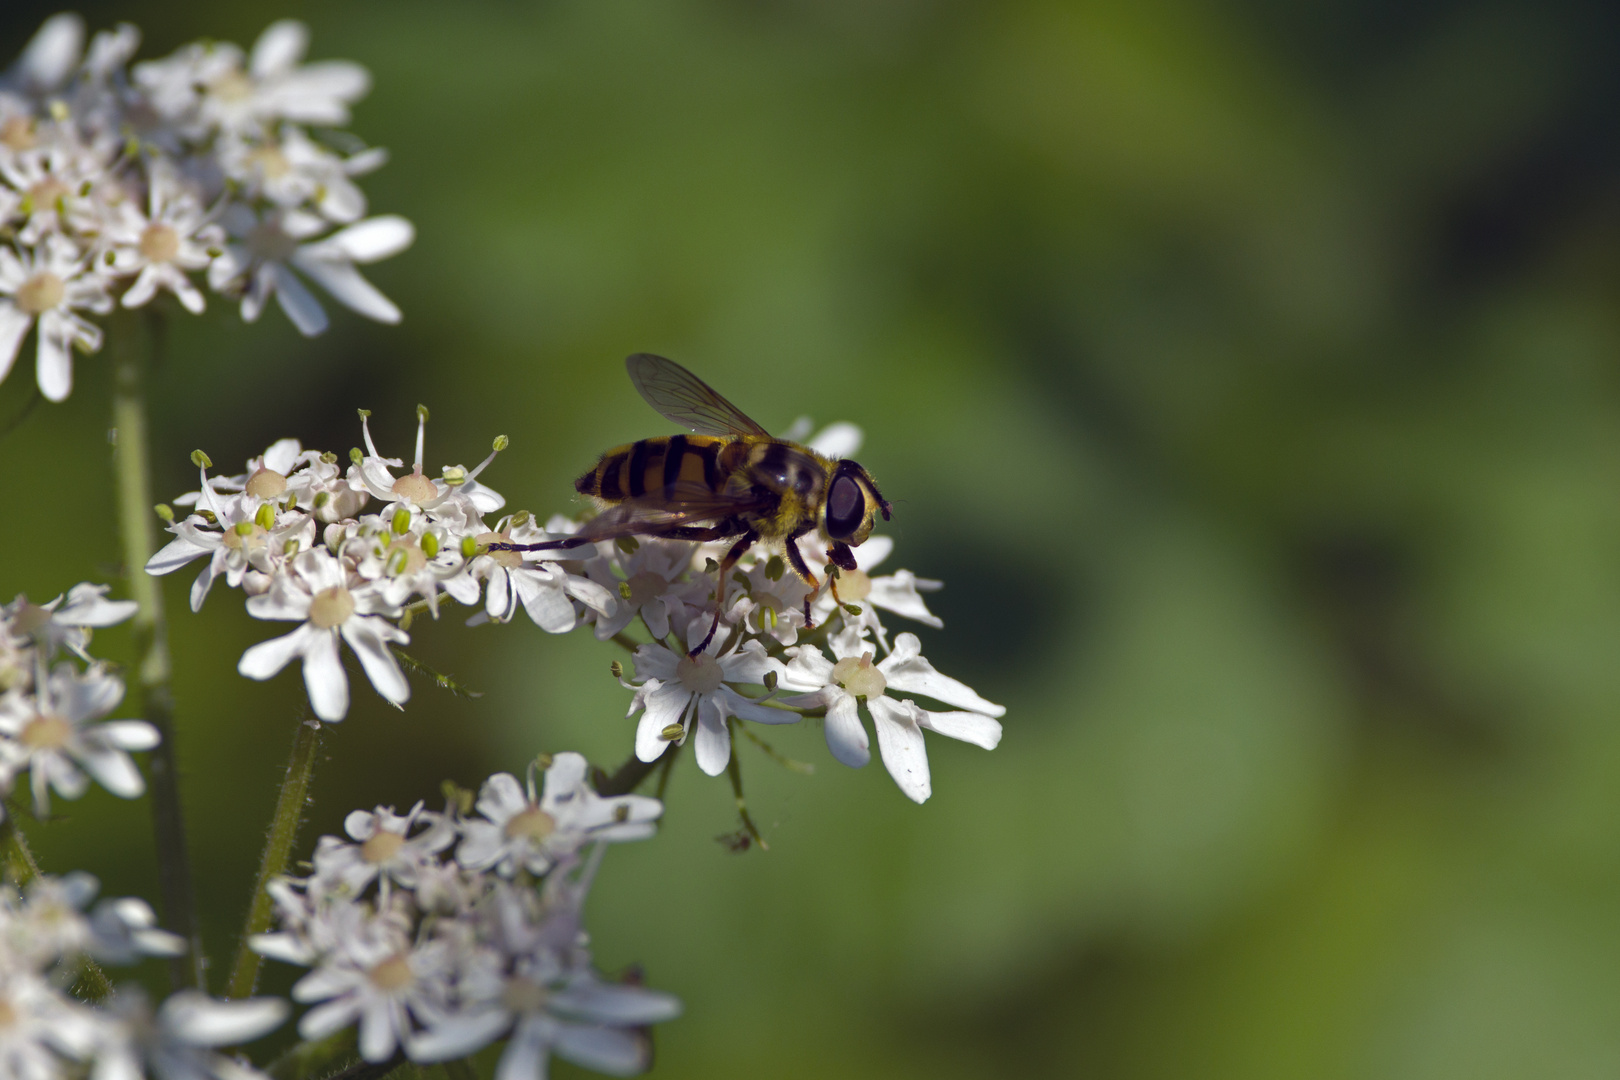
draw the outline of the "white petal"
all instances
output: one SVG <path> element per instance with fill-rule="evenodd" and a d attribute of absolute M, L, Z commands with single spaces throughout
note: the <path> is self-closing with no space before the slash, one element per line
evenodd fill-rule
<path fill-rule="evenodd" d="M 555 994 L 551 1005 L 560 1012 L 579 1020 L 621 1025 L 646 1025 L 673 1019 L 682 1012 L 679 1000 L 670 995 L 636 986 L 600 982 L 593 979 L 578 981 Z"/>
<path fill-rule="evenodd" d="M 95 728 L 96 732 L 111 745 L 123 750 L 132 751 L 144 751 L 155 747 L 160 741 L 160 736 L 156 727 L 142 720 L 115 720 L 102 723 Z"/>
<path fill-rule="evenodd" d="M 201 1046 L 225 1046 L 251 1041 L 280 1025 L 287 1017 L 289 1008 L 286 1002 L 277 998 L 257 998 L 235 1001 L 216 1001 L 195 990 L 181 990 L 165 1001 L 159 1012 L 160 1023 L 185 1043 Z"/>
<path fill-rule="evenodd" d="M 614 1076 L 631 1076 L 644 1071 L 649 1065 L 650 1047 L 646 1038 L 638 1033 L 620 1028 L 566 1024 L 559 1024 L 555 1037 L 554 1052 L 560 1057 L 577 1065 Z"/>
<path fill-rule="evenodd" d="M 342 720 L 345 716 L 349 702 L 349 693 L 347 680 L 340 657 L 337 634 L 330 630 L 311 629 L 309 642 L 304 651 L 303 674 L 313 710 L 319 719 L 331 722 Z"/>
<path fill-rule="evenodd" d="M 980 714 L 966 711 L 932 712 L 917 708 L 916 713 L 917 720 L 922 727 L 946 736 L 974 744 L 988 750 L 995 749 L 1003 733 L 1002 725 L 996 720 Z"/>
<path fill-rule="evenodd" d="M 926 801 L 931 793 L 930 774 L 922 730 L 905 706 L 885 698 L 868 699 L 868 708 L 874 720 L 880 752 L 884 764 L 904 794 L 918 803 Z"/>
<path fill-rule="evenodd" d="M 79 62 L 85 32 L 83 20 L 77 14 L 61 13 L 47 19 L 26 46 L 16 65 L 16 73 L 24 84 L 36 91 L 46 91 L 56 88 L 65 81 Z"/>
<path fill-rule="evenodd" d="M 330 322 L 320 304 L 290 270 L 277 264 L 270 264 L 268 268 L 274 276 L 275 293 L 282 309 L 298 330 L 307 337 L 317 336 L 326 330 Z"/>
<path fill-rule="evenodd" d="M 287 635 L 265 641 L 251 647 L 243 654 L 238 666 L 239 673 L 250 678 L 261 680 L 269 679 L 280 672 L 293 658 L 302 654 L 309 648 L 313 635 L 319 632 L 306 623 Z"/>
<path fill-rule="evenodd" d="M 309 30 L 303 23 L 290 19 L 284 19 L 273 23 L 263 31 L 251 50 L 250 73 L 257 78 L 263 78 L 288 71 L 302 59 L 307 50 L 309 39 Z"/>
<path fill-rule="evenodd" d="M 480 1013 L 462 1013 L 445 1020 L 436 1026 L 407 1039 L 406 1046 L 407 1056 L 414 1062 L 429 1063 L 464 1057 L 482 1048 L 503 1034 L 511 1023 L 511 1014 L 502 1009 L 491 1009 Z"/>
<path fill-rule="evenodd" d="M 838 689 L 828 708 L 825 723 L 825 735 L 829 751 L 836 760 L 851 767 L 863 767 L 870 759 L 868 736 L 859 718 L 856 698 Z"/>
<path fill-rule="evenodd" d="M 36 364 L 38 385 L 46 399 L 55 402 L 63 401 L 70 395 L 72 388 L 72 359 L 67 337 L 58 333 L 61 328 L 54 312 L 46 312 L 41 319 L 36 338 L 37 343 Z"/>
<path fill-rule="evenodd" d="M 828 426 L 815 434 L 806 444 L 824 456 L 835 459 L 848 457 L 858 451 L 863 440 L 863 433 L 861 428 L 854 424 L 846 422 L 839 422 Z"/>
<path fill-rule="evenodd" d="M 0 379 L 4 379 L 11 369 L 23 339 L 33 322 L 32 316 L 25 314 L 9 300 L 0 299 Z"/>
<path fill-rule="evenodd" d="M 920 642 L 914 634 L 902 633 L 896 637 L 893 653 L 878 665 L 891 690 L 925 695 L 954 706 L 996 717 L 1005 714 L 1005 708 L 983 698 L 965 684 L 937 672 L 926 659 L 920 656 Z"/>
<path fill-rule="evenodd" d="M 401 704 L 410 698 L 410 686 L 389 647 L 389 639 L 405 636 L 389 623 L 375 616 L 351 617 L 342 624 L 341 633 L 358 657 L 364 670 L 378 693 L 391 702 Z"/>
<path fill-rule="evenodd" d="M 171 572 L 185 565 L 201 555 L 208 554 L 210 549 L 199 547 L 183 537 L 177 537 L 149 559 L 145 567 L 147 573 L 154 576 L 160 576 Z"/>
<path fill-rule="evenodd" d="M 716 700 L 711 696 L 706 695 L 699 701 L 697 730 L 694 736 L 696 760 L 701 770 L 712 777 L 724 772 L 730 759 L 731 743 L 729 728 L 725 717 Z"/>
<path fill-rule="evenodd" d="M 414 239 L 414 226 L 405 218 L 395 215 L 381 215 L 346 227 L 321 242 L 321 247 L 329 246 L 354 262 L 369 263 L 397 254 L 410 246 Z"/>
<path fill-rule="evenodd" d="M 340 302 L 361 315 L 386 324 L 395 324 L 401 321 L 401 313 L 397 306 L 372 284 L 349 262 L 315 257 L 302 252 L 294 256 L 294 264 Z"/>

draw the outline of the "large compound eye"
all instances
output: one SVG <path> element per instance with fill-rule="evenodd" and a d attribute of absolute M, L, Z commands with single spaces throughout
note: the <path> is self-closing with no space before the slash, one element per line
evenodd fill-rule
<path fill-rule="evenodd" d="M 865 502 L 857 482 L 849 475 L 840 475 L 834 481 L 830 490 L 827 505 L 827 524 L 829 534 L 836 539 L 844 539 L 852 536 L 864 518 Z"/>

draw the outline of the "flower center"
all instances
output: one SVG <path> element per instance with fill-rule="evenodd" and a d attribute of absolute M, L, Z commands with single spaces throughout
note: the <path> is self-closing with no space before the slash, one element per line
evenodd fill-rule
<path fill-rule="evenodd" d="M 285 475 L 266 467 L 261 467 L 248 480 L 244 488 L 245 494 L 264 499 L 275 498 L 285 493 L 287 489 L 287 481 Z"/>
<path fill-rule="evenodd" d="M 504 827 L 504 835 L 509 839 L 526 838 L 537 841 L 543 840 L 556 830 L 556 821 L 552 816 L 538 807 L 532 805 L 512 816 Z"/>
<path fill-rule="evenodd" d="M 385 993 L 396 993 L 405 989 L 413 983 L 414 977 L 406 955 L 394 955 L 371 968 L 367 974 L 373 986 Z"/>
<path fill-rule="evenodd" d="M 26 724 L 19 736 L 19 741 L 26 747 L 32 750 L 60 750 L 71 741 L 74 730 L 73 725 L 64 718 L 51 714 L 40 714 Z"/>
<path fill-rule="evenodd" d="M 651 571 L 644 571 L 633 576 L 627 582 L 630 592 L 629 602 L 633 608 L 638 608 L 649 601 L 664 594 L 670 583 L 662 574 Z"/>
<path fill-rule="evenodd" d="M 700 694 L 711 693 L 718 689 L 724 680 L 720 663 L 714 658 L 705 654 L 701 654 L 695 658 L 684 656 L 678 661 L 676 668 L 676 677 L 689 692 Z"/>
<path fill-rule="evenodd" d="M 0 125 L 0 143 L 13 150 L 21 151 L 33 148 L 38 143 L 33 123 L 29 118 L 22 116 L 12 116 Z"/>
<path fill-rule="evenodd" d="M 141 254 L 151 262 L 168 262 L 173 260 L 180 251 L 180 238 L 178 232 L 170 225 L 158 221 L 148 225 L 142 233 L 138 247 Z"/>
<path fill-rule="evenodd" d="M 329 629 L 340 625 L 353 615 L 355 608 L 355 602 L 349 591 L 341 586 L 334 586 L 317 593 L 312 600 L 309 613 L 309 621 L 319 629 Z"/>
<path fill-rule="evenodd" d="M 225 547 L 232 549 L 255 548 L 264 546 L 268 534 L 266 530 L 255 522 L 244 523 L 251 526 L 246 532 L 240 531 L 235 527 L 227 527 L 222 535 L 222 541 Z"/>
<path fill-rule="evenodd" d="M 248 157 L 249 164 L 257 169 L 266 179 L 274 180 L 286 176 L 291 170 L 291 166 L 286 157 L 277 146 L 267 145 L 252 152 Z"/>
<path fill-rule="evenodd" d="M 392 492 L 404 499 L 419 505 L 434 498 L 438 494 L 434 483 L 419 471 L 414 471 L 397 479 L 391 487 Z"/>
<path fill-rule="evenodd" d="M 24 594 L 19 594 L 16 600 L 16 612 L 11 621 L 11 627 L 18 635 L 30 635 L 48 623 L 52 614 L 49 610 L 29 602 Z"/>
<path fill-rule="evenodd" d="M 504 549 L 487 551 L 487 556 L 500 566 L 509 569 L 517 568 L 523 565 L 522 553 L 517 551 Z M 481 547 L 494 543 L 506 543 L 511 541 L 510 535 L 502 533 L 490 532 L 481 534 L 475 537 L 475 542 Z"/>
<path fill-rule="evenodd" d="M 374 865 L 383 863 L 394 857 L 404 845 L 405 837 L 401 834 L 380 830 L 367 839 L 361 846 L 361 855 L 364 860 Z"/>
<path fill-rule="evenodd" d="M 395 576 L 409 576 L 419 573 L 427 566 L 428 557 L 421 547 L 408 540 L 401 540 L 390 547 L 387 565 L 388 572 Z"/>
<path fill-rule="evenodd" d="M 855 602 L 866 598 L 871 590 L 871 577 L 862 570 L 841 572 L 837 582 L 839 599 L 846 602 Z"/>
<path fill-rule="evenodd" d="M 8 999 L 0 997 L 0 1030 L 8 1029 L 14 1026 L 19 1019 L 18 1012 Z"/>
<path fill-rule="evenodd" d="M 872 663 L 873 654 L 867 651 L 859 659 L 847 658 L 839 661 L 833 666 L 832 679 L 855 696 L 870 698 L 882 696 L 886 690 L 887 683 L 884 674 Z"/>
<path fill-rule="evenodd" d="M 43 271 L 26 280 L 16 291 L 14 299 L 18 308 L 26 314 L 35 315 L 54 308 L 62 301 L 65 293 L 64 283 L 60 277 L 48 271 Z"/>
<path fill-rule="evenodd" d="M 71 189 L 59 179 L 53 176 L 47 176 L 31 185 L 27 193 L 31 206 L 31 212 L 38 212 L 55 209 L 59 200 L 71 193 Z"/>
<path fill-rule="evenodd" d="M 286 262 L 295 252 L 297 247 L 297 241 L 282 230 L 274 220 L 258 223 L 249 230 L 245 239 L 249 247 L 258 258 L 264 261 Z"/>
<path fill-rule="evenodd" d="M 233 69 L 214 79 L 208 86 L 209 92 L 223 101 L 238 102 L 249 98 L 254 90 L 251 79 L 239 69 Z"/>
<path fill-rule="evenodd" d="M 507 980 L 503 994 L 503 1003 L 508 1010 L 514 1013 L 534 1013 L 540 1011 L 545 1005 L 548 995 L 545 989 L 531 980 L 521 976 L 513 976 Z"/>

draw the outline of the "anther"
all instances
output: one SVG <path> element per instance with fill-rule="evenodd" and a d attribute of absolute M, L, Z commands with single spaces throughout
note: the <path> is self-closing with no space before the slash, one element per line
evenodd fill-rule
<path fill-rule="evenodd" d="M 175 519 L 174 511 L 166 504 L 160 503 L 153 507 L 155 514 L 162 520 L 168 523 L 173 523 Z"/>
<path fill-rule="evenodd" d="M 436 557 L 440 550 L 440 543 L 436 534 L 429 532 L 423 534 L 419 542 L 422 552 L 430 559 Z"/>
<path fill-rule="evenodd" d="M 392 531 L 396 534 L 402 535 L 408 532 L 411 524 L 411 512 L 401 506 L 394 514 L 391 525 Z"/>
<path fill-rule="evenodd" d="M 615 541 L 615 545 L 621 550 L 628 554 L 633 554 L 638 550 L 640 545 L 638 540 L 633 536 L 620 536 Z"/>
<path fill-rule="evenodd" d="M 611 662 L 610 667 L 610 673 L 615 680 L 620 680 L 623 676 L 623 664 L 616 660 Z"/>
<path fill-rule="evenodd" d="M 200 468 L 208 469 L 212 467 L 212 462 L 206 453 L 199 449 L 192 452 L 190 459 L 192 463 Z"/>
<path fill-rule="evenodd" d="M 501 452 L 508 448 L 510 441 L 506 435 L 503 434 L 498 436 L 493 440 L 492 449 L 495 452 Z"/>
<path fill-rule="evenodd" d="M 673 741 L 680 738 L 684 732 L 684 727 L 679 723 L 667 725 L 660 731 L 659 736 L 664 741 Z"/>
<path fill-rule="evenodd" d="M 357 447 L 352 447 L 349 453 L 351 463 L 356 465 L 361 464 L 364 458 L 363 452 Z"/>
<path fill-rule="evenodd" d="M 274 526 L 275 512 L 273 505 L 269 503 L 262 503 L 256 512 L 254 522 L 267 531 Z"/>

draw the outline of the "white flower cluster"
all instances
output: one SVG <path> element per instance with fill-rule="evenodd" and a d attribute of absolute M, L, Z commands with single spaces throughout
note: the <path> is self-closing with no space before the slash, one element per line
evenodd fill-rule
<path fill-rule="evenodd" d="M 496 1074 L 508 1080 L 541 1080 L 550 1054 L 618 1076 L 641 1072 L 650 1062 L 646 1026 L 678 1015 L 676 999 L 631 983 L 607 981 L 593 969 L 581 923 L 583 903 L 606 843 L 650 837 L 663 807 L 656 799 L 632 795 L 601 797 L 588 784 L 586 760 L 566 752 L 548 762 L 541 794 L 536 795 L 532 765 L 526 789 L 510 773 L 489 777 L 476 800 L 477 817 L 466 817 L 456 805 L 441 815 L 416 806 L 401 816 L 389 808 L 350 814 L 345 823 L 348 840 L 327 835 L 318 842 L 310 877 L 272 883 L 281 929 L 251 941 L 260 954 L 313 969 L 292 988 L 295 1000 L 315 1005 L 300 1018 L 299 1034 L 313 1041 L 357 1023 L 360 1053 L 367 1061 L 384 1062 L 401 1050 L 416 1063 L 462 1058 L 501 1038 L 509 1040 Z"/>
<path fill-rule="evenodd" d="M 239 300 L 244 319 L 255 321 L 272 293 L 299 330 L 310 336 L 326 329 L 327 315 L 298 274 L 317 282 L 339 302 L 372 319 L 397 323 L 401 313 L 355 267 L 403 251 L 415 236 L 409 222 L 397 216 L 366 217 L 366 199 L 353 179 L 384 163 L 381 150 L 358 148 L 347 134 L 314 132 L 349 122 L 349 107 L 370 88 L 366 70 L 350 62 L 303 63 L 309 31 L 297 21 L 275 22 L 247 53 L 226 42 L 193 43 L 164 59 L 130 65 L 140 34 L 128 24 L 97 34 L 85 49 L 83 20 L 65 13 L 48 19 L 0 82 L 0 380 L 8 373 L 30 328 L 35 329 L 38 385 L 46 398 L 60 402 L 72 391 L 72 351 L 97 352 L 103 331 L 85 316 L 145 305 L 160 291 L 170 291 L 189 312 L 201 313 L 205 300 L 190 275 L 203 271 L 212 290 Z"/>
<path fill-rule="evenodd" d="M 83 795 L 91 777 L 113 794 L 131 799 L 144 793 L 144 780 L 128 752 L 149 749 L 158 744 L 158 730 L 141 720 L 101 720 L 121 702 L 125 684 L 106 665 L 91 658 L 86 651 L 92 629 L 117 624 L 136 612 L 135 602 L 105 600 L 108 587 L 83 583 L 44 605 L 33 604 L 24 594 L 0 608 L 0 799 L 8 797 L 24 771 L 29 774 L 35 814 L 48 815 L 50 790 L 69 800 Z M 69 658 L 51 665 L 65 651 L 84 663 L 82 669 Z"/>
<path fill-rule="evenodd" d="M 85 909 L 98 891 L 96 879 L 82 872 L 59 877 L 36 876 L 25 889 L 0 888 L 0 1076 L 40 1080 L 82 1076 L 88 1064 L 92 1077 L 131 1080 L 149 1076 L 169 1080 L 253 1080 L 263 1075 L 216 1052 L 215 1047 L 238 1045 L 278 1026 L 289 1012 L 286 1003 L 273 998 L 221 1003 L 191 989 L 174 994 L 154 1012 L 139 987 L 120 988 L 98 1008 L 62 992 L 60 987 L 74 981 L 86 960 L 128 965 L 145 956 L 173 956 L 184 952 L 184 940 L 157 928 L 150 906 L 136 898 L 104 899 L 87 913 Z"/>
<path fill-rule="evenodd" d="M 906 570 L 877 577 L 871 571 L 892 553 L 892 539 L 875 536 L 854 551 L 858 566 L 815 593 L 761 545 L 745 556 L 717 599 L 713 566 L 722 546 L 637 538 L 543 551 L 488 550 L 491 543 L 538 543 L 572 536 L 578 523 L 553 516 L 542 529 L 527 512 L 502 517 L 491 529 L 483 517 L 504 507 L 504 498 L 475 479 L 506 444 L 503 436 L 479 467 L 445 466 L 436 480 L 423 473 L 426 410 L 421 408 L 413 467 L 378 453 L 362 410 L 365 452 L 355 449 L 345 471 L 335 455 L 304 450 L 296 439 L 278 441 L 234 478 L 211 478 L 200 453 L 201 490 L 175 500 L 192 512 L 168 528 L 177 537 L 148 563 L 147 572 L 163 575 L 205 555 L 208 559 L 191 590 L 195 610 L 219 577 L 248 593 L 247 611 L 258 618 L 300 622 L 294 633 L 249 648 L 238 669 L 250 678 L 270 678 L 299 656 L 315 715 L 332 722 L 346 715 L 349 698 L 338 642 L 347 642 L 380 695 L 399 706 L 411 692 L 392 649 L 410 640 L 402 624 L 415 609 L 437 613 L 440 595 L 484 609 L 472 622 L 509 622 L 520 609 L 545 631 L 562 634 L 588 624 L 600 640 L 619 639 L 634 621 L 653 638 L 634 647 L 631 715 L 641 712 L 634 752 L 645 763 L 692 739 L 699 768 L 713 776 L 726 770 L 734 721 L 781 724 L 824 715 L 828 746 L 836 760 L 858 768 L 871 758 L 862 709 L 874 724 L 882 760 L 906 796 L 922 803 L 932 792 L 924 730 L 994 749 L 1004 709 L 932 668 L 910 632 L 890 640 L 880 610 L 939 628 L 920 594 L 941 587 Z M 825 453 L 852 453 L 860 434 L 848 424 L 836 425 L 810 444 Z M 829 573 L 824 553 L 810 546 L 801 553 L 819 578 Z M 721 628 L 702 652 L 688 654 L 706 635 L 718 602 Z M 917 704 L 917 696 L 949 707 L 938 711 Z M 373 499 L 385 504 L 379 513 L 361 513 Z"/>

